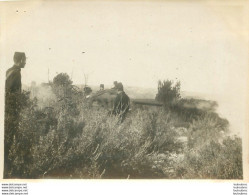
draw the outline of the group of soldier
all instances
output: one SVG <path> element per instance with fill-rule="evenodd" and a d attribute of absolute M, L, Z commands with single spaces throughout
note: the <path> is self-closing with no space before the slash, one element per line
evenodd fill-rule
<path fill-rule="evenodd" d="M 98 93 L 97 91 L 97 96 L 105 93 L 111 90 L 112 92 L 112 94 L 116 94 L 116 96 L 114 99 L 113 103 L 113 107 L 111 111 L 109 113 L 112 115 L 118 116 L 120 120 L 121 124 L 123 122 L 129 110 L 130 106 L 130 99 L 126 93 L 124 91 L 123 83 L 115 81 L 113 83 L 114 86 L 109 90 L 105 90 L 104 88 L 104 84 L 100 84 L 100 87 Z M 87 98 L 91 98 L 92 89 L 90 87 L 86 86 L 84 89 L 84 91 L 86 95 Z M 114 91 L 116 92 L 113 92 Z"/>
<path fill-rule="evenodd" d="M 121 123 L 125 118 L 127 113 L 128 113 L 130 105 L 130 99 L 126 93 L 124 92 L 124 88 L 122 83 L 120 82 L 114 81 L 113 84 L 114 84 L 113 88 L 111 88 L 112 90 L 117 91 L 117 94 L 114 100 L 113 105 L 113 110 L 110 112 L 112 115 L 119 116 Z M 100 93 L 104 91 L 104 84 L 100 84 L 100 88 L 98 92 L 100 92 Z"/>
<path fill-rule="evenodd" d="M 21 106 L 17 105 L 19 95 L 20 95 L 22 90 L 21 73 L 21 69 L 25 67 L 26 63 L 26 56 L 24 52 L 15 52 L 13 57 L 14 63 L 12 67 L 8 69 L 6 73 L 5 94 L 5 124 L 4 129 L 5 127 L 4 150 L 4 177 L 6 178 L 9 167 L 11 163 L 8 159 L 9 152 L 15 135 L 18 130 L 18 121 L 20 114 L 20 107 Z M 129 109 L 130 103 L 130 99 L 124 91 L 123 84 L 115 81 L 113 89 L 117 89 L 117 94 L 115 98 L 113 108 L 111 114 L 119 117 L 121 122 L 123 122 Z M 104 90 L 104 84 L 100 84 L 100 91 Z"/>

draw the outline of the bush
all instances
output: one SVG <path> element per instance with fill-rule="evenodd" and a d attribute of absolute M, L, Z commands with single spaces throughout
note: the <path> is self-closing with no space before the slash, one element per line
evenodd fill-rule
<path fill-rule="evenodd" d="M 174 85 L 173 81 L 168 80 L 164 81 L 163 82 L 159 80 L 158 85 L 158 92 L 155 99 L 158 101 L 163 103 L 164 107 L 168 108 L 170 105 L 174 104 L 181 98 L 180 93 L 180 87 L 181 85 L 179 81 Z"/>
<path fill-rule="evenodd" d="M 211 114 L 206 114 L 198 119 L 193 121 L 190 125 L 186 134 L 188 141 L 185 149 L 183 153 L 183 158 L 178 162 L 174 164 L 175 173 L 174 178 L 181 178 L 190 179 L 194 178 L 199 179 L 242 179 L 243 175 L 242 168 L 242 143 L 241 138 L 228 136 L 228 122 L 225 120 Z"/>
<path fill-rule="evenodd" d="M 203 145 L 209 144 L 210 142 L 215 141 L 215 142 L 220 141 L 218 140 L 223 138 L 221 137 L 227 133 L 228 133 L 228 122 L 225 120 L 211 114 L 207 114 L 195 120 L 189 126 L 187 135 L 188 137 L 188 146 L 191 148 L 197 147 L 201 147 Z"/>
<path fill-rule="evenodd" d="M 183 169 L 185 172 L 183 178 L 189 179 L 193 178 L 200 179 L 243 179 L 242 162 L 242 154 L 241 139 L 237 137 L 226 137 L 221 143 L 213 141 L 201 147 L 188 150 L 184 159 L 178 167 L 177 169 L 182 171 Z"/>
<path fill-rule="evenodd" d="M 37 102 L 37 99 L 31 100 L 29 97 L 30 93 L 25 91 L 21 94 L 15 94 L 14 97 L 10 96 L 7 98 L 12 99 L 16 99 L 15 104 L 7 104 L 6 111 L 10 111 L 12 106 L 18 109 L 18 117 L 14 117 L 16 121 L 5 121 L 5 124 L 10 124 L 10 126 L 5 126 L 5 141 L 8 141 L 10 145 L 9 150 L 6 157 L 8 160 L 9 165 L 9 169 L 5 170 L 8 173 L 5 173 L 7 177 L 13 176 L 16 177 L 29 177 L 29 165 L 32 161 L 32 156 L 31 158 L 32 153 L 31 149 L 33 144 L 36 144 L 37 138 L 39 137 L 39 133 L 36 131 L 41 128 L 36 121 L 38 116 L 35 110 Z M 15 127 L 15 129 L 12 128 Z"/>
<path fill-rule="evenodd" d="M 62 99 L 66 98 L 71 97 L 72 93 L 72 83 L 73 83 L 69 77 L 66 73 L 61 73 L 54 77 L 52 85 L 52 89 L 55 94 L 57 98 Z"/>
<path fill-rule="evenodd" d="M 72 83 L 67 75 L 62 74 L 55 79 L 52 87 L 56 97 L 56 101 L 51 101 L 50 107 L 37 108 L 37 99 L 29 99 L 29 93 L 22 93 L 22 99 L 19 103 L 20 107 L 20 117 L 18 121 L 18 131 L 13 140 L 8 158 L 12 165 L 8 173 L 9 177 L 16 178 L 193 178 L 220 178 L 231 179 L 242 178 L 242 164 L 241 139 L 228 137 L 228 123 L 225 119 L 221 119 L 212 109 L 199 113 L 182 123 L 182 117 L 180 113 L 171 109 L 136 109 L 129 113 L 122 124 L 117 117 L 108 115 L 108 111 L 101 107 L 95 108 L 89 108 L 84 100 L 83 95 L 74 91 Z M 176 99 L 179 106 L 183 101 L 178 98 L 179 86 L 174 88 L 175 94 L 172 99 Z M 66 98 L 64 93 L 58 92 L 56 87 L 69 89 Z M 166 88 L 172 89 L 172 84 L 165 84 Z M 61 82 L 60 78 L 66 82 Z"/>

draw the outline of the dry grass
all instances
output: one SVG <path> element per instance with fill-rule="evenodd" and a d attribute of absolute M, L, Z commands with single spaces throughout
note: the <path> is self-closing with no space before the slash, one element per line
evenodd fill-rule
<path fill-rule="evenodd" d="M 18 132 L 12 145 L 9 158 L 12 163 L 11 168 L 8 172 L 8 178 L 19 178 L 188 178 L 195 179 L 199 178 L 232 179 L 242 179 L 242 168 L 241 139 L 237 137 L 230 137 L 225 134 L 228 130 L 228 124 L 216 114 L 207 113 L 193 119 L 185 117 L 185 121 L 173 111 L 142 109 L 136 109 L 129 113 L 125 121 L 121 124 L 118 118 L 108 115 L 107 109 L 99 108 L 89 108 L 83 98 L 76 95 L 59 101 L 51 101 L 50 105 L 52 109 L 36 108 L 36 101 L 30 100 L 27 94 L 22 97 L 28 103 L 22 108 Z"/>

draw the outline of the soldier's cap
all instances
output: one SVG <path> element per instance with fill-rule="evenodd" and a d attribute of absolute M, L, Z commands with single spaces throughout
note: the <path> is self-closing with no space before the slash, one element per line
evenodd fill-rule
<path fill-rule="evenodd" d="M 14 55 L 13 60 L 14 58 L 14 62 L 20 62 L 22 59 L 26 57 L 25 53 L 23 52 L 15 52 Z"/>
<path fill-rule="evenodd" d="M 117 88 L 119 91 L 123 91 L 123 84 L 121 83 L 117 83 Z"/>

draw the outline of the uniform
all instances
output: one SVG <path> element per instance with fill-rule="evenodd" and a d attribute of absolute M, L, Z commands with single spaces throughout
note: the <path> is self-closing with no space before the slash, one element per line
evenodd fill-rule
<path fill-rule="evenodd" d="M 5 130 L 4 137 L 4 178 L 9 178 L 9 174 L 10 169 L 11 171 L 12 163 L 9 158 L 9 154 L 13 140 L 15 135 L 18 130 L 18 126 L 20 114 L 20 97 L 22 88 L 21 77 L 21 67 L 15 65 L 8 69 L 6 73 L 5 94 L 5 117 L 4 132 Z M 17 61 L 24 55 L 17 52 L 14 57 Z"/>
<path fill-rule="evenodd" d="M 113 114 L 120 117 L 121 118 L 121 122 L 123 122 L 123 119 L 124 121 L 126 115 L 129 110 L 130 103 L 130 99 L 129 98 L 124 91 L 119 91 L 114 101 L 114 103 Z"/>
<path fill-rule="evenodd" d="M 5 87 L 6 93 L 21 93 L 22 84 L 21 83 L 21 68 L 18 68 L 20 67 L 14 65 L 14 66 L 7 70 L 6 75 L 6 82 Z"/>

